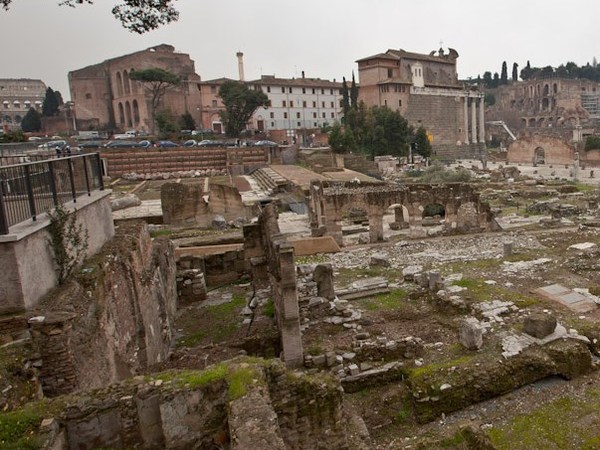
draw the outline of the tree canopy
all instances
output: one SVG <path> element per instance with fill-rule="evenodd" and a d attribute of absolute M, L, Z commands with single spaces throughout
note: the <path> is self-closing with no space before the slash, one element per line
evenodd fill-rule
<path fill-rule="evenodd" d="M 116 5 L 112 8 L 112 14 L 121 22 L 122 26 L 132 32 L 140 34 L 159 28 L 161 26 L 178 20 L 179 16 L 179 12 L 174 8 L 173 3 L 177 0 L 123 0 L 123 2 Z M 93 4 L 94 0 L 60 0 L 59 5 L 74 7 L 81 4 Z M 14 0 L 0 0 L 0 4 L 4 10 L 8 10 Z"/>
<path fill-rule="evenodd" d="M 143 84 L 150 96 L 151 112 L 152 118 L 154 123 L 157 111 L 161 101 L 168 89 L 178 85 L 180 82 L 180 77 L 170 72 L 160 68 L 149 68 L 151 69 L 133 70 L 129 73 L 129 79 L 141 82 Z"/>
<path fill-rule="evenodd" d="M 219 94 L 225 106 L 225 110 L 220 113 L 224 125 L 225 131 L 228 136 L 235 137 L 241 133 L 257 108 L 269 106 L 269 100 L 266 94 L 261 91 L 250 89 L 244 82 L 231 81 L 227 81 L 219 88 Z"/>
<path fill-rule="evenodd" d="M 54 90 L 50 86 L 46 90 L 45 96 L 42 105 L 42 112 L 43 116 L 49 117 L 58 115 L 59 109 L 59 100 Z"/>
<path fill-rule="evenodd" d="M 23 118 L 21 122 L 21 129 L 25 132 L 36 132 L 41 130 L 42 126 L 41 118 L 41 114 L 33 108 L 30 108 Z"/>

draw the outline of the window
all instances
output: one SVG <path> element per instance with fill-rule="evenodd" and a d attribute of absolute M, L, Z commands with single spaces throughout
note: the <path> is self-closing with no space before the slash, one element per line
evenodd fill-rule
<path fill-rule="evenodd" d="M 339 105 L 340 108 L 344 107 L 343 106 L 343 100 L 340 100 Z"/>
<path fill-rule="evenodd" d="M 289 93 L 293 93 L 293 91 L 292 87 L 289 87 Z"/>
<path fill-rule="evenodd" d="M 322 101 L 322 108 L 325 108 L 325 103 L 326 102 Z"/>
<path fill-rule="evenodd" d="M 274 128 L 275 126 L 275 122 L 271 122 L 271 127 Z"/>
<path fill-rule="evenodd" d="M 314 127 L 317 128 L 318 127 L 318 123 L 316 122 L 314 122 Z"/>
<path fill-rule="evenodd" d="M 273 119 L 274 117 L 274 112 L 270 112 L 270 118 Z"/>
<path fill-rule="evenodd" d="M 315 88 L 312 88 L 312 94 L 313 94 L 317 93 L 315 92 Z"/>
<path fill-rule="evenodd" d="M 317 107 L 316 101 L 314 101 L 312 102 L 313 108 L 315 108 Z"/>
<path fill-rule="evenodd" d="M 338 91 L 338 95 L 342 95 L 342 91 L 340 88 Z"/>
<path fill-rule="evenodd" d="M 283 100 L 282 103 L 282 107 L 286 107 L 287 106 L 286 101 L 287 100 Z"/>
<path fill-rule="evenodd" d="M 212 107 L 217 107 L 217 100 L 212 100 Z"/>
<path fill-rule="evenodd" d="M 290 107 L 292 107 L 293 109 L 294 105 L 293 101 L 290 101 Z"/>
<path fill-rule="evenodd" d="M 333 89 L 330 89 L 330 95 L 333 95 Z"/>
<path fill-rule="evenodd" d="M 306 100 L 305 102 L 304 100 L 302 103 L 303 108 L 306 108 L 307 104 Z"/>
<path fill-rule="evenodd" d="M 213 86 L 210 86 L 211 93 L 216 93 L 217 91 L 217 87 L 215 85 L 211 85 Z"/>
<path fill-rule="evenodd" d="M 334 112 L 331 112 L 331 118 L 334 118 L 335 116 Z"/>
<path fill-rule="evenodd" d="M 90 93 L 86 93 L 85 96 L 86 99 L 90 99 L 92 98 L 92 94 Z"/>
<path fill-rule="evenodd" d="M 393 74 L 393 70 L 390 68 L 388 68 L 387 71 L 387 76 L 388 78 L 392 78 Z"/>
<path fill-rule="evenodd" d="M 334 101 L 330 102 L 330 107 L 333 108 L 334 108 L 334 102 L 332 102 Z"/>
<path fill-rule="evenodd" d="M 398 106 L 401 107 L 402 107 L 402 102 L 401 98 L 398 102 Z"/>
<path fill-rule="evenodd" d="M 287 119 L 288 117 L 288 116 L 287 112 L 284 112 L 284 119 Z"/>
<path fill-rule="evenodd" d="M 301 118 L 301 114 L 302 113 L 298 112 L 297 111 L 296 116 L 298 119 Z"/>
<path fill-rule="evenodd" d="M 326 114 L 324 111 L 322 114 L 323 119 L 324 118 L 326 118 Z"/>
<path fill-rule="evenodd" d="M 267 93 L 270 93 L 271 91 L 271 90 L 270 86 L 267 86 L 266 89 L 267 89 Z"/>
<path fill-rule="evenodd" d="M 384 106 L 387 106 L 387 100 L 388 99 L 384 100 Z"/>
<path fill-rule="evenodd" d="M 323 87 L 321 90 L 321 94 L 324 95 L 325 93 L 325 91 Z"/>
<path fill-rule="evenodd" d="M 302 93 L 305 94 L 306 93 L 306 89 L 304 88 L 302 88 Z"/>
<path fill-rule="evenodd" d="M 301 123 L 299 120 L 297 123 L 298 128 L 299 127 L 301 127 Z"/>
<path fill-rule="evenodd" d="M 281 87 L 281 92 L 284 93 L 285 93 L 285 87 Z"/>
<path fill-rule="evenodd" d="M 315 112 L 313 112 L 313 118 L 317 118 L 317 113 Z"/>

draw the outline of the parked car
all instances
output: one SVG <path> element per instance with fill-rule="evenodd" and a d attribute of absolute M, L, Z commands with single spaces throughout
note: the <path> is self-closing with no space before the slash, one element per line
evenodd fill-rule
<path fill-rule="evenodd" d="M 191 140 L 186 140 L 183 144 L 182 143 L 183 147 L 194 147 L 198 145 L 198 143 L 196 140 L 190 139 Z"/>
<path fill-rule="evenodd" d="M 198 135 L 208 134 L 212 134 L 215 132 L 211 129 L 201 129 L 197 130 L 193 130 L 191 131 L 191 135 L 195 136 Z"/>
<path fill-rule="evenodd" d="M 114 134 L 112 138 L 112 139 L 117 140 L 135 139 L 135 134 L 125 133 L 121 133 L 123 134 Z"/>
<path fill-rule="evenodd" d="M 179 147 L 179 145 L 171 141 L 166 140 L 163 140 L 156 142 L 155 146 L 157 147 L 164 148 L 168 148 Z"/>
<path fill-rule="evenodd" d="M 38 148 L 43 149 L 47 149 L 52 150 L 58 148 L 61 150 L 68 148 L 68 145 L 66 141 L 61 139 L 62 140 L 57 140 L 49 141 L 45 143 L 38 145 Z"/>
<path fill-rule="evenodd" d="M 41 137 L 36 136 L 32 136 L 28 138 L 28 141 L 37 141 L 41 140 Z"/>
<path fill-rule="evenodd" d="M 262 140 L 258 141 L 254 144 L 255 146 L 270 147 L 277 147 L 278 145 L 277 143 L 272 141 L 266 140 Z"/>
<path fill-rule="evenodd" d="M 99 141 L 80 141 L 78 145 L 81 149 L 92 148 L 99 148 L 104 147 L 104 146 L 103 142 Z"/>
<path fill-rule="evenodd" d="M 106 143 L 104 147 L 109 148 L 124 148 L 128 147 L 130 148 L 135 147 L 139 147 L 139 143 L 125 140 L 114 140 Z"/>
<path fill-rule="evenodd" d="M 150 148 L 154 145 L 153 144 L 151 141 L 147 140 L 143 140 L 138 143 L 138 145 L 139 147 L 144 148 Z"/>

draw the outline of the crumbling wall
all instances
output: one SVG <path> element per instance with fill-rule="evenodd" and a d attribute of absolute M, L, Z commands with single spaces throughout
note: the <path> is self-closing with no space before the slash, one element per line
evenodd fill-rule
<path fill-rule="evenodd" d="M 208 204 L 209 210 L 212 215 L 221 215 L 228 221 L 234 220 L 239 218 L 248 219 L 258 215 L 258 211 L 251 207 L 243 204 L 241 195 L 236 187 L 225 184 L 217 183 L 211 183 Z"/>
<path fill-rule="evenodd" d="M 267 279 L 272 291 L 272 296 L 275 308 L 275 316 L 281 336 L 283 361 L 292 368 L 303 365 L 303 354 L 299 318 L 299 311 L 293 246 L 281 235 L 277 220 L 278 214 L 274 204 L 269 204 L 259 216 L 258 223 L 244 226 L 244 249 L 247 261 L 252 270 L 253 280 L 258 283 Z"/>
<path fill-rule="evenodd" d="M 210 221 L 208 214 L 209 211 L 207 202 L 203 199 L 203 183 L 166 183 L 161 186 L 161 203 L 163 215 L 163 223 L 180 226 L 187 225 L 208 225 Z"/>
<path fill-rule="evenodd" d="M 575 150 L 573 146 L 560 139 L 555 137 L 535 134 L 530 136 L 521 136 L 517 141 L 513 141 L 509 146 L 507 152 L 507 161 L 514 163 L 518 163 L 533 164 L 536 157 L 536 149 L 542 149 L 544 157 L 544 164 L 574 164 Z"/>
<path fill-rule="evenodd" d="M 175 276 L 176 269 L 173 244 L 166 239 L 151 240 L 144 222 L 134 222 L 119 226 L 115 237 L 96 257 L 85 262 L 81 270 L 76 273 L 60 288 L 53 292 L 36 312 L 38 317 L 29 320 L 33 330 L 33 342 L 39 347 L 42 363 L 42 383 L 46 392 L 51 395 L 68 392 L 84 387 L 89 388 L 101 386 L 131 376 L 152 364 L 165 360 L 169 355 L 173 342 L 173 322 L 177 304 Z M 57 377 L 50 368 L 58 364 L 75 376 Z M 53 345 L 49 345 L 48 336 L 52 336 Z"/>
<path fill-rule="evenodd" d="M 308 375 L 291 373 L 280 362 L 240 359 L 210 367 L 203 371 L 168 372 L 145 378 L 141 377 L 100 390 L 60 400 L 64 405 L 58 409 L 50 426 L 46 427 L 48 447 L 57 450 L 75 449 L 88 450 L 99 448 L 188 449 L 228 448 L 237 449 L 349 449 L 347 425 L 343 415 L 343 392 L 338 380 L 329 375 Z"/>

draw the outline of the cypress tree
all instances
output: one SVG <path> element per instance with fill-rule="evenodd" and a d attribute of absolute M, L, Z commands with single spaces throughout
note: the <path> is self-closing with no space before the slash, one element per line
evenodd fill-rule
<path fill-rule="evenodd" d="M 500 84 L 506 84 L 508 83 L 507 64 L 505 60 L 502 64 L 502 67 L 500 79 Z"/>
<path fill-rule="evenodd" d="M 55 93 L 51 87 L 48 87 L 46 91 L 45 97 L 43 101 L 42 108 L 42 114 L 47 117 L 56 116 L 58 113 L 58 101 L 56 97 Z"/>
<path fill-rule="evenodd" d="M 512 80 L 514 81 L 518 81 L 518 65 L 515 61 L 515 63 L 513 63 L 512 74 Z"/>
<path fill-rule="evenodd" d="M 353 109 L 358 107 L 358 88 L 356 84 L 354 72 L 352 72 L 352 79 L 350 93 L 350 105 Z"/>
<path fill-rule="evenodd" d="M 350 108 L 350 104 L 348 88 L 346 79 L 343 76 L 342 91 L 342 108 L 344 116 L 346 115 Z"/>

